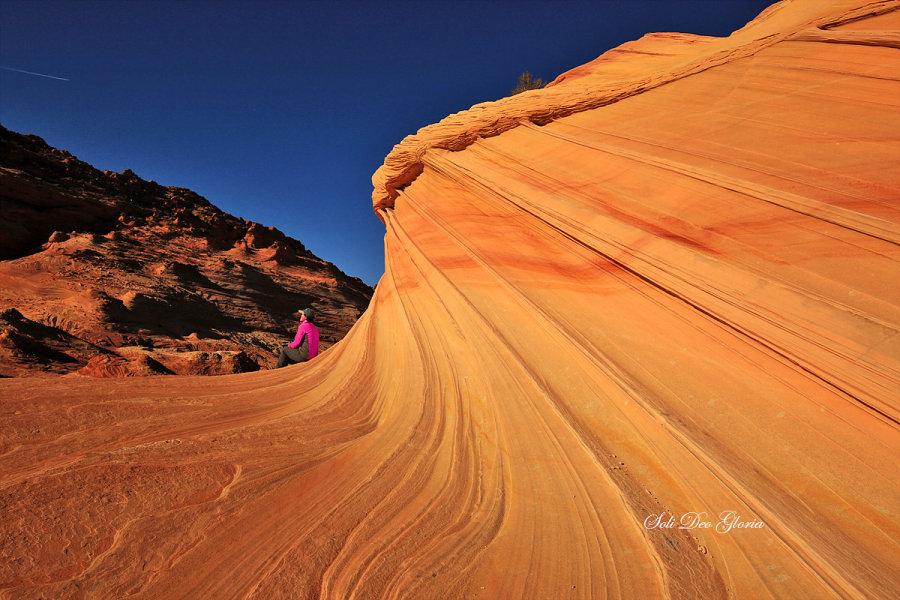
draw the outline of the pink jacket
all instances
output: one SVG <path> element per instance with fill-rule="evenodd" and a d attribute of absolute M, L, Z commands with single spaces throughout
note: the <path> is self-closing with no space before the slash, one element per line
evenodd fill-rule
<path fill-rule="evenodd" d="M 308 360 L 313 358 L 318 354 L 319 336 L 319 332 L 315 325 L 308 321 L 304 321 L 299 326 L 295 338 L 289 345 L 290 348 L 298 348 L 301 344 L 304 334 L 308 336 L 309 344 Z"/>

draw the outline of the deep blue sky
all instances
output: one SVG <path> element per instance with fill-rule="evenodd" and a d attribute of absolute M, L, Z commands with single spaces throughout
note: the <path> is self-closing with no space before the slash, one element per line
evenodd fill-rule
<path fill-rule="evenodd" d="M 132 169 L 143 178 L 196 191 L 227 212 L 281 229 L 347 272 L 373 284 L 383 272 L 383 227 L 371 210 L 371 176 L 391 147 L 409 133 L 473 104 L 506 96 L 524 69 L 547 80 L 647 31 L 677 31 L 724 36 L 746 23 L 770 3 L 760 0 L 577 2 L 205 2 L 53 2 L 0 0 L 0 65 L 70 79 L 63 81 L 0 69 L 0 123 L 13 130 L 36 134 L 101 169 Z"/>

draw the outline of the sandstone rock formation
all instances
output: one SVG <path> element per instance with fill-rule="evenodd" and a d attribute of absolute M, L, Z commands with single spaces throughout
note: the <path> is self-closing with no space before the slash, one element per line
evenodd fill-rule
<path fill-rule="evenodd" d="M 900 310 L 897 238 L 900 221 L 897 2 L 780 2 L 726 40 L 651 34 L 558 78 L 555 86 L 463 112 L 401 143 L 376 176 L 375 206 L 386 225 L 386 271 L 366 312 L 341 342 L 309 365 L 231 377 L 50 381 L 39 389 L 22 380 L 0 381 L 0 508 L 0 588 L 15 596 L 336 598 L 895 598 L 898 587 L 898 379 Z M 652 527 L 697 511 L 711 528 Z M 756 528 L 715 529 L 720 515 L 729 510 Z M 579 110 L 557 111 L 560 99 L 581 97 Z"/>
<path fill-rule="evenodd" d="M 237 373 L 275 365 L 274 351 L 291 336 L 297 322 L 292 312 L 311 304 L 319 314 L 324 349 L 343 337 L 367 305 L 373 291 L 357 278 L 349 277 L 276 229 L 229 216 L 189 189 L 162 186 L 141 179 L 130 170 L 119 173 L 99 171 L 64 151 L 52 148 L 39 138 L 0 129 L 0 282 L 0 309 L 12 309 L 19 317 L 0 320 L 0 376 L 77 373 L 99 377 L 170 373 L 187 374 Z"/>

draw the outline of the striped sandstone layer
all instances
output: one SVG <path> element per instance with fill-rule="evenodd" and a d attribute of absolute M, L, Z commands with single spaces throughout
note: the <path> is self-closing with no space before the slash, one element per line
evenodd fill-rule
<path fill-rule="evenodd" d="M 3 510 L 0 588 L 10 596 L 397 598 L 893 598 L 898 588 L 898 394 L 900 299 L 897 244 L 900 233 L 900 67 L 898 2 L 781 2 L 727 39 L 661 34 L 646 36 L 559 77 L 554 86 L 459 113 L 401 142 L 375 176 L 375 208 L 385 224 L 386 271 L 368 309 L 344 339 L 311 363 L 277 371 L 216 378 L 150 378 L 134 381 L 51 381 L 37 390 L 21 381 L 0 381 L 0 506 Z M 703 511 L 714 528 L 647 528 L 654 515 L 680 515 Z M 719 515 L 727 510 L 764 527 L 715 531 Z"/>

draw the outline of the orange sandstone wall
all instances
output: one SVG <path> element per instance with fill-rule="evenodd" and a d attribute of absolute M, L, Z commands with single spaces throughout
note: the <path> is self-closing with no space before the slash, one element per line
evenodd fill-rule
<path fill-rule="evenodd" d="M 898 432 L 900 177 L 900 67 L 898 2 L 780 2 L 728 39 L 666 34 L 644 36 L 558 78 L 552 87 L 461 112 L 400 142 L 375 176 L 375 208 L 386 225 L 386 269 L 369 309 L 343 341 L 308 365 L 230 377 L 106 381 L 0 382 L 0 508 L 0 590 L 14 597 L 48 596 L 423 598 L 893 598 L 898 588 Z M 694 510 L 714 523 L 725 510 L 764 527 L 732 530 L 647 528 L 654 515 L 683 515 Z"/>

